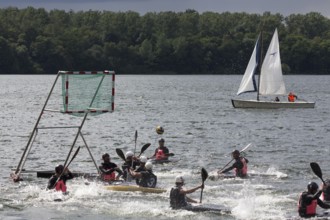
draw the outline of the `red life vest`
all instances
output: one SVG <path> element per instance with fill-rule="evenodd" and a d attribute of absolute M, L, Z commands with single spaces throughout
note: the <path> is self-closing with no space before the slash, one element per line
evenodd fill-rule
<path fill-rule="evenodd" d="M 59 180 L 56 184 L 55 189 L 57 191 L 59 191 L 66 192 L 67 188 L 63 180 Z"/>
<path fill-rule="evenodd" d="M 103 174 L 102 177 L 104 181 L 111 181 L 116 179 L 116 177 L 115 172 L 110 173 L 112 174 Z"/>
<path fill-rule="evenodd" d="M 160 160 L 167 159 L 167 158 L 164 152 L 162 151 L 164 150 L 159 149 L 156 154 L 156 160 Z"/>
<path fill-rule="evenodd" d="M 294 94 L 290 93 L 288 96 L 288 101 L 290 102 L 294 102 L 295 101 L 295 97 Z"/>
<path fill-rule="evenodd" d="M 303 214 L 310 216 L 316 215 L 317 201 L 317 199 L 314 199 L 310 204 L 306 206 L 306 213 Z M 302 195 L 300 195 L 300 198 L 298 202 L 298 210 L 301 210 L 302 206 L 301 208 L 301 202 L 300 204 L 301 198 Z"/>
<path fill-rule="evenodd" d="M 239 171 L 236 167 L 235 170 L 235 175 L 240 177 L 244 177 L 248 174 L 247 173 L 248 170 L 246 161 L 244 157 L 241 157 L 240 160 L 243 164 L 243 168 L 240 170 Z"/>

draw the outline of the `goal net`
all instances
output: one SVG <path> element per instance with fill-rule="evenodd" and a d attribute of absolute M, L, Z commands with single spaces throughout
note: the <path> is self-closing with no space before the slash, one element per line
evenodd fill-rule
<path fill-rule="evenodd" d="M 88 112 L 94 114 L 100 114 L 114 111 L 115 80 L 115 71 L 59 71 L 62 81 L 62 87 L 63 107 L 61 112 L 78 116 L 82 116 L 84 113 Z"/>

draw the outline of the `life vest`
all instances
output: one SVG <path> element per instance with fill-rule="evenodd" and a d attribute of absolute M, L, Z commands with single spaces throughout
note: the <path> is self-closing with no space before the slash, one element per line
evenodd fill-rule
<path fill-rule="evenodd" d="M 155 188 L 157 183 L 157 176 L 152 173 L 152 171 L 148 171 L 150 170 L 146 171 L 142 171 L 143 173 L 142 178 L 138 179 L 136 179 L 137 186 L 138 185 L 144 187 Z"/>
<path fill-rule="evenodd" d="M 180 194 L 180 189 L 177 185 L 176 187 L 172 188 L 170 194 L 170 207 L 173 209 L 179 209 L 187 206 L 189 204 L 186 201 L 186 196 L 184 194 Z"/>
<path fill-rule="evenodd" d="M 247 167 L 247 163 L 244 157 L 241 157 L 240 160 L 243 164 L 243 168 L 241 169 L 239 169 L 235 168 L 235 175 L 239 177 L 245 177 L 247 174 L 248 169 Z"/>
<path fill-rule="evenodd" d="M 109 174 L 103 174 L 102 177 L 104 181 L 111 181 L 116 179 L 116 177 L 115 172 L 113 172 Z"/>
<path fill-rule="evenodd" d="M 289 102 L 294 102 L 295 101 L 295 97 L 294 94 L 290 93 L 289 92 L 288 99 Z"/>
<path fill-rule="evenodd" d="M 59 180 L 56 184 L 55 186 L 55 190 L 58 191 L 66 192 L 67 188 L 63 180 Z"/>
<path fill-rule="evenodd" d="M 321 200 L 326 201 L 324 202 L 329 202 L 330 200 L 330 188 L 328 187 L 326 191 L 322 192 L 321 196 Z"/>
<path fill-rule="evenodd" d="M 317 203 L 317 199 L 312 200 L 312 202 L 308 205 L 302 204 L 302 195 L 301 193 L 298 203 L 298 211 L 301 217 L 302 216 L 315 216 L 316 214 Z"/>
<path fill-rule="evenodd" d="M 156 154 L 156 160 L 160 160 L 167 159 L 167 158 L 164 152 L 162 151 L 164 150 L 159 149 Z"/>

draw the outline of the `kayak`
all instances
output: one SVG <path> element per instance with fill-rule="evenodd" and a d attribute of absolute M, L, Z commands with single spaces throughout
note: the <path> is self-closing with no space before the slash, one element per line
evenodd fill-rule
<path fill-rule="evenodd" d="M 329 220 L 330 218 L 330 214 L 329 212 L 325 212 L 322 214 L 318 214 L 317 216 L 313 217 L 311 217 L 311 219 L 320 220 Z M 297 216 L 295 217 L 285 218 L 288 220 L 300 220 L 307 219 L 302 217 Z"/>
<path fill-rule="evenodd" d="M 288 176 L 284 174 L 278 175 L 280 174 L 276 174 L 260 173 L 249 173 L 246 177 L 240 178 L 242 177 L 236 177 L 235 175 L 231 174 L 217 174 L 217 172 L 216 172 L 213 174 L 209 175 L 209 179 L 215 181 L 221 179 L 231 179 L 235 178 L 244 179 L 254 177 L 262 177 L 275 178 L 273 177 L 280 178 L 284 178 Z"/>
<path fill-rule="evenodd" d="M 99 175 L 96 173 L 90 173 L 76 172 L 72 172 L 73 176 L 76 177 L 81 177 L 93 179 L 93 178 L 97 178 Z M 40 178 L 50 178 L 53 174 L 54 176 L 54 171 L 33 171 L 37 173 L 37 177 Z"/>
<path fill-rule="evenodd" d="M 163 193 L 167 191 L 166 189 L 160 188 L 155 188 L 143 187 L 135 185 L 109 185 L 104 187 L 108 190 L 117 191 L 127 191 L 136 192 L 136 191 L 148 193 Z"/>
<path fill-rule="evenodd" d="M 175 163 L 179 161 L 181 159 L 177 158 L 173 158 L 169 159 L 159 159 L 161 160 L 153 159 L 149 160 L 154 164 L 160 164 L 171 163 Z"/>
<path fill-rule="evenodd" d="M 186 207 L 185 207 L 182 209 L 194 212 L 213 212 L 221 214 L 231 214 L 231 213 L 230 209 L 226 208 L 222 206 L 211 204 L 202 204 L 194 205 L 196 204 L 191 204 Z"/>

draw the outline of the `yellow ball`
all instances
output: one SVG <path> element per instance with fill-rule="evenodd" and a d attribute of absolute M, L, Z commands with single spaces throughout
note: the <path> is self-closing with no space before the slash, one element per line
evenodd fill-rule
<path fill-rule="evenodd" d="M 156 133 L 159 134 L 163 134 L 164 132 L 164 131 L 163 127 L 159 126 L 157 126 L 156 129 Z"/>

